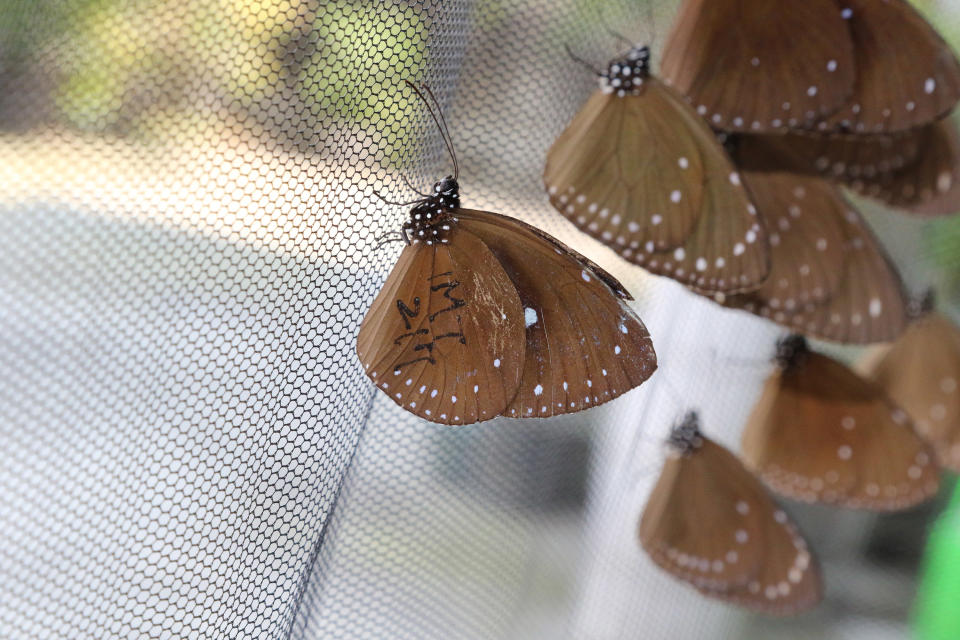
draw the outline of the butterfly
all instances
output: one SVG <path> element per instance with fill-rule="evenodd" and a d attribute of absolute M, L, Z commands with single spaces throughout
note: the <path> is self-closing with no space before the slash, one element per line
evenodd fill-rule
<path fill-rule="evenodd" d="M 843 107 L 817 124 L 817 130 L 862 133 L 903 131 L 938 120 L 952 110 L 960 96 L 960 64 L 950 48 L 939 35 L 906 0 L 836 0 L 849 27 L 853 45 L 856 73 L 854 91 Z"/>
<path fill-rule="evenodd" d="M 836 360 L 811 351 L 802 335 L 791 335 L 778 343 L 775 372 L 767 379 L 742 435 L 742 452 L 745 462 L 777 493 L 799 500 L 881 511 L 904 509 L 930 498 L 938 488 L 939 470 L 930 448 L 915 432 L 906 413 L 891 402 L 878 386 L 861 378 Z"/>
<path fill-rule="evenodd" d="M 768 231 L 771 248 L 771 272 L 766 282 L 754 292 L 714 297 L 725 306 L 746 310 L 808 335 L 838 342 L 863 344 L 894 339 L 906 326 L 906 296 L 899 274 L 862 218 L 844 198 L 836 186 L 820 177 L 793 171 L 798 160 L 792 156 L 789 144 L 781 136 L 727 136 L 728 147 Z"/>
<path fill-rule="evenodd" d="M 504 415 L 514 417 L 547 417 L 581 410 L 612 400 L 644 382 L 656 370 L 656 354 L 645 326 L 627 303 L 632 297 L 616 279 L 585 257 L 535 227 L 504 215 L 460 208 L 457 159 L 441 112 L 438 119 L 423 94 L 415 88 L 440 130 L 455 167 L 454 174 L 435 183 L 432 193 L 415 202 L 402 228 L 406 246 L 362 322 L 357 339 L 357 354 L 369 378 L 398 405 L 421 418 L 443 424 L 467 424 Z"/>
<path fill-rule="evenodd" d="M 835 0 L 805 0 L 801 2 L 771 2 L 767 0 L 687 0 L 681 7 L 664 49 L 661 70 L 664 79 L 690 100 L 700 114 L 714 127 L 729 131 L 767 132 L 807 126 L 839 109 L 853 93 L 856 74 L 854 46 L 842 11 Z"/>
<path fill-rule="evenodd" d="M 581 230 L 603 242 L 626 259 L 656 274 L 668 276 L 701 292 L 735 292 L 753 289 L 763 282 L 769 270 L 769 253 L 766 235 L 740 179 L 709 128 L 678 93 L 649 74 L 649 48 L 638 46 L 609 64 L 605 73 L 599 73 L 600 86 L 549 149 L 543 176 L 551 204 Z"/>
<path fill-rule="evenodd" d="M 664 467 L 643 511 L 639 526 L 639 541 L 655 563 L 676 577 L 691 584 L 704 594 L 769 614 L 790 615 L 813 607 L 821 600 L 822 588 L 819 565 L 796 526 L 736 456 L 700 433 L 696 413 L 690 413 L 671 431 Z"/>
<path fill-rule="evenodd" d="M 914 319 L 902 336 L 887 349 L 863 364 L 866 379 L 875 384 L 911 417 L 918 433 L 931 444 L 941 465 L 960 473 L 960 354 L 960 330 L 949 318 L 933 309 L 932 298 L 928 299 L 919 318 Z"/>

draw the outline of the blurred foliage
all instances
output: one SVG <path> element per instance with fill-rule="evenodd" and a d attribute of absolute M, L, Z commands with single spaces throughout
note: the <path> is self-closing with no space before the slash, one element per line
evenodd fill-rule
<path fill-rule="evenodd" d="M 418 106 L 406 98 L 398 99 L 407 93 L 392 80 L 390 70 L 397 69 L 411 82 L 419 83 L 423 75 L 426 51 L 426 29 L 420 13 L 412 8 L 398 5 L 380 5 L 374 13 L 367 4 L 358 3 L 352 6 L 335 8 L 321 15 L 316 34 L 316 51 L 300 73 L 297 86 L 299 95 L 315 114 L 334 114 L 347 121 L 367 126 L 372 119 L 388 114 L 391 119 L 406 120 Z"/>
<path fill-rule="evenodd" d="M 47 95 L 43 103 L 49 104 L 54 118 L 80 130 L 140 136 L 161 135 L 165 127 L 205 127 L 209 119 L 197 114 L 230 112 L 237 121 L 266 123 L 275 136 L 297 135 L 269 117 L 276 105 L 299 101 L 312 116 L 335 117 L 345 125 L 377 126 L 382 119 L 406 120 L 417 107 L 401 88 L 385 81 L 398 70 L 414 82 L 423 79 L 429 26 L 420 11 L 405 4 L 371 4 L 362 0 L 226 0 L 215 2 L 172 0 L 75 0 L 60 3 L 41 0 L 36 12 L 26 9 L 28 3 L 16 3 L 0 13 L 0 72 L 16 67 L 24 78 L 44 78 L 40 83 L 31 79 L 28 90 Z M 50 54 L 64 49 L 73 53 L 68 59 Z"/>

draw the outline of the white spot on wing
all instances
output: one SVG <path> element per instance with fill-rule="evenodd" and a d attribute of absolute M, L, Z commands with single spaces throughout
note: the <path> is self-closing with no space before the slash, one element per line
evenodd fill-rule
<path fill-rule="evenodd" d="M 525 325 L 527 328 L 536 323 L 538 318 L 536 310 L 532 308 L 527 307 L 524 311 Z"/>

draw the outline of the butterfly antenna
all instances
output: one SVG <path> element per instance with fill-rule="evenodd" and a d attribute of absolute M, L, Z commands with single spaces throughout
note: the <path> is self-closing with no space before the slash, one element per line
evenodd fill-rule
<path fill-rule="evenodd" d="M 392 242 L 406 242 L 406 239 L 401 231 L 389 231 L 378 237 L 378 242 L 375 249 L 379 249 L 383 246 Z"/>
<path fill-rule="evenodd" d="M 575 54 L 570 47 L 571 46 L 565 44 L 564 46 L 569 57 L 576 62 L 580 64 L 597 75 L 602 75 L 602 72 L 595 68 L 591 63 Z"/>
<path fill-rule="evenodd" d="M 380 200 L 387 204 L 397 206 L 406 206 L 415 204 L 420 202 L 423 200 L 418 199 L 407 202 L 399 202 L 390 200 L 381 195 L 376 189 L 372 190 L 373 194 L 377 196 Z"/>
<path fill-rule="evenodd" d="M 459 168 L 458 161 L 453 144 L 451 135 L 442 110 L 438 101 L 428 85 L 422 85 L 433 101 L 443 127 L 442 131 L 449 151 L 451 155 L 454 165 L 454 180 L 458 179 L 459 175 Z"/>
<path fill-rule="evenodd" d="M 458 179 L 459 175 L 459 170 L 458 161 L 455 153 L 450 135 L 440 105 L 432 91 L 425 83 L 422 90 L 408 80 L 403 80 L 417 95 L 425 104 L 432 118 L 440 132 L 446 147 L 454 165 L 454 180 Z M 432 102 L 426 98 L 424 91 L 430 96 Z M 434 110 L 434 104 L 436 107 L 436 113 Z"/>
<path fill-rule="evenodd" d="M 652 0 L 645 0 L 646 9 L 647 25 L 649 32 L 649 47 L 652 52 L 655 48 L 657 32 L 656 25 L 655 14 Z"/>
<path fill-rule="evenodd" d="M 632 48 L 636 44 L 628 38 L 622 34 L 605 25 L 606 31 L 611 35 L 621 42 L 626 44 L 628 47 Z"/>
<path fill-rule="evenodd" d="M 408 188 L 415 193 L 425 198 L 429 198 L 430 194 L 423 193 L 414 187 L 404 174 L 400 174 L 401 179 Z"/>

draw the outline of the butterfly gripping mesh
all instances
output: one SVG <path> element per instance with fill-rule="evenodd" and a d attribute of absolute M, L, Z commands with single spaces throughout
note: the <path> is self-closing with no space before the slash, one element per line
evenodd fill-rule
<path fill-rule="evenodd" d="M 700 406 L 706 429 L 731 446 L 762 379 L 762 365 L 744 372 L 716 357 L 719 348 L 761 360 L 777 332 L 760 321 L 730 314 L 643 274 L 576 232 L 548 207 L 539 178 L 546 150 L 596 82 L 564 53 L 564 44 L 600 65 L 621 48 L 603 23 L 660 46 L 676 3 L 655 4 L 655 30 L 638 2 L 449 0 L 371 3 L 341 0 L 181 1 L 71 0 L 55 3 L 9 0 L 0 5 L 0 638 L 661 638 L 722 636 L 755 623 L 737 611 L 704 600 L 655 571 L 635 543 L 636 518 L 657 472 L 661 438 L 689 401 Z M 400 226 L 405 210 L 382 201 L 412 199 L 404 177 L 422 190 L 451 169 L 438 133 L 402 80 L 425 81 L 443 105 L 460 158 L 464 205 L 520 216 L 586 252 L 628 285 L 662 355 L 661 381 L 607 408 L 547 422 L 502 421 L 449 430 L 415 420 L 375 395 L 353 355 L 357 326 L 400 249 L 380 236 Z M 904 620 L 905 610 L 882 599 L 855 603 L 864 614 Z M 870 523 L 860 520 L 848 526 L 852 546 Z"/>

